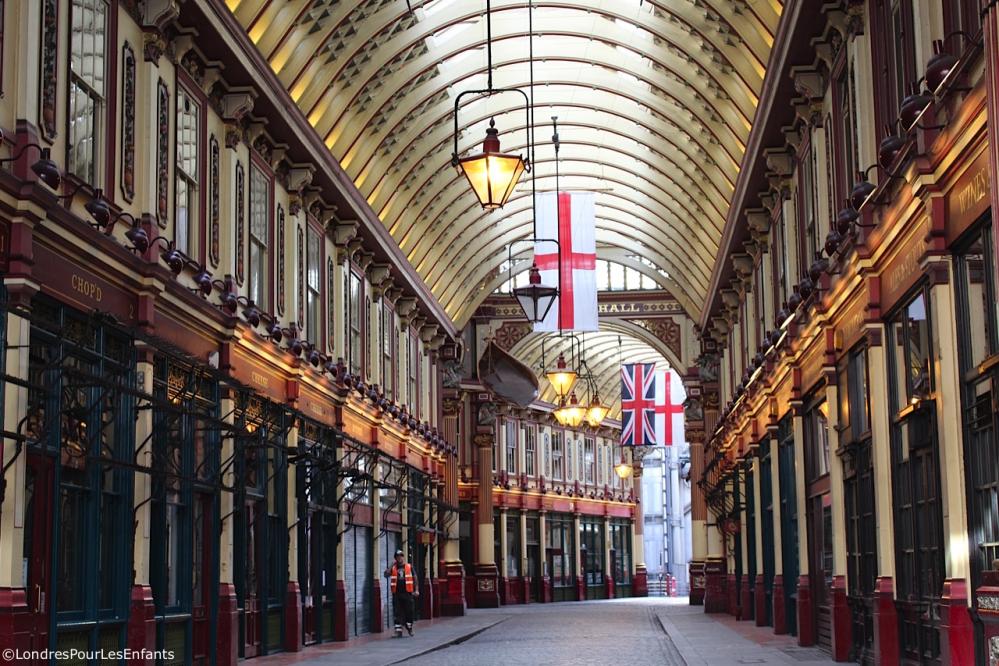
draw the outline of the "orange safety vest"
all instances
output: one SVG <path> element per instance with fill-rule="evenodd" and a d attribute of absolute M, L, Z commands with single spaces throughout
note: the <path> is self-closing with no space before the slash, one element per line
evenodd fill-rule
<path fill-rule="evenodd" d="M 405 591 L 409 593 L 413 593 L 415 588 L 415 579 L 412 572 L 411 564 L 407 563 L 404 566 Z M 390 588 L 392 594 L 395 594 L 397 588 L 398 572 L 397 564 L 393 564 L 391 569 Z"/>

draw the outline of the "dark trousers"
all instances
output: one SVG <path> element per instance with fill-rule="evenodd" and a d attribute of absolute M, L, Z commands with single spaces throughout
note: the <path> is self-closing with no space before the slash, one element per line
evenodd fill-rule
<path fill-rule="evenodd" d="M 414 597 L 412 593 L 404 591 L 398 591 L 393 595 L 394 615 L 394 621 L 396 626 L 402 625 L 411 626 L 415 618 L 415 608 Z"/>

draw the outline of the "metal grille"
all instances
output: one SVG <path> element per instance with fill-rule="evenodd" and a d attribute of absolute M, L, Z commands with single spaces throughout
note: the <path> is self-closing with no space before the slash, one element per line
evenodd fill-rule
<path fill-rule="evenodd" d="M 795 471 L 795 455 L 792 419 L 790 414 L 782 419 L 778 427 L 779 480 L 781 519 L 782 568 L 785 615 L 788 632 L 792 635 L 797 635 L 797 586 L 799 574 L 798 531 L 798 524 Z"/>
<path fill-rule="evenodd" d="M 848 599 L 852 620 L 852 651 L 851 658 L 862 663 L 870 663 L 873 659 L 874 640 L 873 599 L 877 573 L 877 556 L 874 477 L 870 439 L 848 447 L 845 458 L 846 476 L 844 482 L 847 531 L 848 569 Z"/>

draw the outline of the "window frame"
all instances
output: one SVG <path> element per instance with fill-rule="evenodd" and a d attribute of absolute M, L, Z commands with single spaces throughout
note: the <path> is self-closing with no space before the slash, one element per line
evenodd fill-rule
<path fill-rule="evenodd" d="M 528 477 L 533 477 L 537 475 L 537 446 L 536 429 L 533 424 L 524 422 L 521 426 L 524 439 L 524 451 L 525 455 L 524 472 Z"/>
<path fill-rule="evenodd" d="M 67 48 L 66 52 L 67 78 L 65 85 L 66 97 L 66 114 L 65 171 L 70 178 L 93 188 L 103 187 L 108 192 L 114 191 L 109 181 L 114 168 L 108 164 L 114 161 L 116 136 L 113 117 L 116 87 L 115 59 L 118 45 L 112 43 L 116 26 L 116 9 L 109 0 L 93 0 L 93 4 L 101 4 L 104 8 L 104 35 L 102 57 L 104 90 L 102 94 L 75 72 L 73 66 L 74 11 L 79 0 L 69 0 L 67 8 Z M 76 171 L 71 156 L 73 152 L 72 110 L 73 89 L 76 82 L 82 83 L 80 90 L 92 102 L 96 101 L 93 116 L 94 126 L 90 135 L 91 146 L 90 167 L 93 172 L 89 177 Z"/>
<path fill-rule="evenodd" d="M 324 339 L 325 334 L 324 327 L 326 319 L 323 305 L 325 301 L 323 291 L 324 284 L 323 271 L 325 260 L 324 234 L 321 228 L 311 215 L 307 215 L 305 225 L 305 255 L 304 259 L 305 273 L 304 279 L 305 287 L 305 301 L 302 305 L 305 310 L 304 318 L 306 338 L 317 344 Z M 312 267 L 310 247 L 313 239 L 316 240 L 318 252 L 316 259 L 316 266 Z M 316 283 L 314 288 L 310 281 L 313 267 L 315 269 Z"/>
<path fill-rule="evenodd" d="M 194 200 L 193 214 L 189 212 L 187 230 L 187 248 L 178 247 L 185 255 L 192 258 L 196 255 L 201 264 L 206 264 L 205 229 L 207 188 L 204 181 L 207 167 L 207 147 L 206 98 L 200 89 L 182 67 L 177 67 L 174 96 L 173 132 L 174 140 L 173 216 L 174 224 L 174 243 L 179 235 L 178 210 L 178 185 L 181 180 L 185 181 L 189 187 L 193 184 L 194 197 L 188 194 L 189 201 Z M 195 168 L 198 172 L 192 177 L 181 168 L 179 160 L 180 130 L 179 116 L 182 95 L 188 98 L 195 107 L 197 116 L 195 151 Z"/>
<path fill-rule="evenodd" d="M 246 185 L 248 202 L 247 209 L 247 258 L 246 287 L 248 296 L 262 311 L 268 311 L 275 300 L 274 269 L 275 253 L 271 252 L 271 240 L 277 243 L 284 243 L 285 239 L 277 239 L 275 227 L 274 175 L 267 164 L 253 151 L 251 151 Z M 265 227 L 268 237 L 262 241 L 254 233 L 253 215 L 254 177 L 255 170 L 261 175 L 265 184 L 266 199 L 265 206 L 266 216 Z M 253 256 L 255 244 L 262 255 L 262 262 L 260 266 L 254 266 Z M 257 267 L 264 271 L 264 276 L 255 278 L 254 272 Z M 259 294 L 260 299 L 254 298 L 256 290 Z M 263 284 L 255 284 L 258 279 Z"/>
<path fill-rule="evenodd" d="M 564 452 L 565 454 L 564 443 L 564 431 L 553 429 L 551 433 L 551 444 L 552 468 L 551 473 L 552 479 L 560 482 L 566 480 L 565 473 Z"/>

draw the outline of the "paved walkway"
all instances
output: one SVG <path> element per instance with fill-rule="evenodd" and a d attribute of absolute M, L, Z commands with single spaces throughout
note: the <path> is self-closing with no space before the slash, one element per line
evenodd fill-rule
<path fill-rule="evenodd" d="M 792 637 L 774 636 L 770 628 L 757 628 L 750 622 L 738 622 L 726 615 L 705 615 L 700 607 L 689 607 L 685 599 L 648 598 L 576 603 L 538 604 L 469 611 L 467 616 L 417 623 L 415 637 L 394 638 L 389 634 L 376 635 L 345 643 L 311 647 L 298 654 L 280 654 L 253 660 L 256 666 L 283 666 L 287 664 L 348 664 L 352 666 L 385 666 L 396 664 L 411 666 L 531 666 L 538 664 L 577 666 L 616 664 L 692 666 L 742 664 L 832 664 L 827 654 L 819 650 L 799 648 Z"/>

